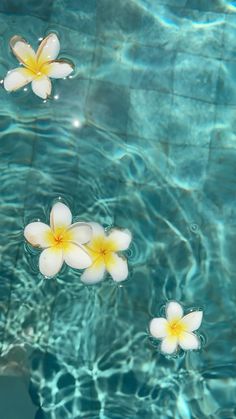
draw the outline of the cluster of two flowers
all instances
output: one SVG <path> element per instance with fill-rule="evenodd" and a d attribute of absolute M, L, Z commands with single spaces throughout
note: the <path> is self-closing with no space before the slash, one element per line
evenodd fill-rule
<path fill-rule="evenodd" d="M 116 282 L 124 281 L 128 275 L 128 270 L 127 259 L 118 253 L 128 249 L 132 239 L 132 235 L 128 229 L 120 229 L 112 228 L 107 234 L 102 226 L 93 222 L 77 222 L 72 225 L 72 215 L 70 210 L 63 202 L 57 202 L 52 208 L 50 215 L 50 226 L 40 221 L 32 222 L 25 227 L 24 235 L 26 239 L 32 246 L 41 248 L 42 252 L 39 259 L 39 268 L 41 273 L 47 277 L 53 277 L 59 272 L 64 262 L 71 267 L 77 269 L 85 269 L 81 276 L 81 281 L 87 284 L 94 284 L 102 281 L 107 271 Z M 200 345 L 200 339 L 192 332 L 199 328 L 202 320 L 202 311 L 195 311 L 183 316 L 183 310 L 180 304 L 174 301 L 170 301 L 166 307 L 166 318 L 155 318 L 151 321 L 149 329 L 152 336 L 161 340 L 160 351 L 166 354 L 171 354 L 176 352 L 179 345 L 183 350 L 195 349 L 199 349 Z"/>
<path fill-rule="evenodd" d="M 39 269 L 42 274 L 47 277 L 53 277 L 59 272 L 64 262 L 69 266 L 75 269 L 86 269 L 81 276 L 82 283 L 93 284 L 99 282 L 104 278 L 106 271 L 111 275 L 114 281 L 119 282 L 125 280 L 128 275 L 128 267 L 126 258 L 116 253 L 128 249 L 132 238 L 130 231 L 126 229 L 122 230 L 116 229 L 111 229 L 107 234 L 102 226 L 94 222 L 77 222 L 72 225 L 72 215 L 70 210 L 63 202 L 58 202 L 51 208 L 50 219 L 50 226 L 40 221 L 33 222 L 25 226 L 24 235 L 26 239 L 32 246 L 41 248 L 43 250 L 39 258 Z"/>

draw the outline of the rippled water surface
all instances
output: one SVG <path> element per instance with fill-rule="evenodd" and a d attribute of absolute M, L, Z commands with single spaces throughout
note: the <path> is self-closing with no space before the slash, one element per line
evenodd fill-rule
<path fill-rule="evenodd" d="M 236 3 L 222 0 L 28 0 L 1 0 L 0 5 L 0 79 L 18 63 L 9 50 L 9 39 L 16 34 L 23 36 L 36 48 L 39 39 L 51 31 L 58 33 L 61 41 L 61 57 L 72 59 L 76 65 L 76 72 L 72 79 L 54 81 L 53 99 L 45 103 L 31 93 L 31 88 L 10 94 L 0 88 L 0 199 L 1 205 L 0 268 L 0 319 L 1 371 L 11 369 L 11 374 L 25 377 L 26 388 L 38 410 L 36 419 L 147 419 L 236 418 L 236 334 L 236 247 L 235 243 L 236 223 Z M 22 232 L 27 223 L 38 218 L 47 220 L 51 203 L 60 196 L 70 205 L 74 214 L 84 220 L 94 220 L 106 226 L 113 225 L 130 228 L 135 239 L 128 253 L 130 264 L 130 279 L 119 286 L 109 279 L 96 286 L 87 287 L 82 284 L 76 271 L 64 269 L 55 280 L 43 281 L 25 248 Z M 205 343 L 201 351 L 170 359 L 160 355 L 148 336 L 148 324 L 168 299 L 177 299 L 187 308 L 204 307 L 204 320 L 201 329 Z M 20 411 L 17 419 L 28 419 Z"/>

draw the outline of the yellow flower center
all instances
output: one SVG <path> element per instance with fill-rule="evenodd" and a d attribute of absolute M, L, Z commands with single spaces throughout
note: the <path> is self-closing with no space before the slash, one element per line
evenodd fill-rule
<path fill-rule="evenodd" d="M 105 257 L 107 254 L 108 256 L 109 250 L 105 248 L 101 248 L 99 253 L 100 253 L 101 256 Z"/>
<path fill-rule="evenodd" d="M 50 247 L 54 247 L 56 249 L 63 249 L 65 250 L 69 245 L 72 240 L 72 233 L 67 229 L 63 227 L 59 227 L 54 230 L 55 231 L 51 230 L 45 234 L 48 236 L 46 238 Z"/>
<path fill-rule="evenodd" d="M 170 335 L 172 337 L 178 337 L 178 339 L 185 330 L 185 327 L 183 322 L 179 319 L 172 319 L 168 324 L 168 335 Z"/>
<path fill-rule="evenodd" d="M 87 245 L 87 249 L 88 249 L 90 255 L 95 262 L 96 260 L 96 264 L 104 263 L 107 266 L 112 264 L 114 259 L 113 255 L 116 250 L 116 247 L 114 242 L 110 239 L 106 237 L 102 236 L 97 236 Z"/>
<path fill-rule="evenodd" d="M 43 76 L 48 74 L 49 66 L 49 62 L 40 62 L 34 57 L 29 56 L 29 57 L 24 60 L 26 68 L 33 74 L 35 78 L 39 77 L 39 78 Z"/>

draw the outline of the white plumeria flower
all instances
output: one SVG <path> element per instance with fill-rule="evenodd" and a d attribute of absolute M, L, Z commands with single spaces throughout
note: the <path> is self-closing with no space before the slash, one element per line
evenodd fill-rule
<path fill-rule="evenodd" d="M 84 269 L 91 265 L 92 261 L 91 258 L 83 245 L 92 239 L 92 229 L 89 224 L 80 222 L 72 224 L 72 215 L 70 210 L 65 204 L 58 202 L 53 205 L 50 215 L 50 226 L 47 225 L 39 221 L 30 223 L 25 227 L 24 234 L 25 238 L 32 246 L 44 249 L 41 254 L 39 260 L 39 269 L 42 274 L 47 277 L 53 277 L 59 272 L 64 262 L 69 266 L 76 269 Z"/>
<path fill-rule="evenodd" d="M 36 53 L 28 43 L 24 39 L 19 36 L 15 36 L 11 38 L 10 43 L 11 48 L 14 54 L 23 66 L 9 71 L 4 80 L 4 88 L 10 92 L 15 91 L 31 82 L 32 84 L 32 89 L 34 93 L 42 99 L 46 99 L 51 93 L 52 88 L 50 78 L 66 78 L 73 70 L 72 64 L 66 61 L 56 60 L 60 49 L 60 43 L 56 34 L 52 33 L 42 40 Z"/>
<path fill-rule="evenodd" d="M 202 311 L 194 311 L 184 316 L 182 306 L 178 302 L 172 301 L 166 305 L 166 318 L 153 318 L 149 326 L 151 335 L 156 338 L 162 340 L 160 348 L 164 354 L 172 354 L 177 351 L 178 345 L 184 350 L 200 349 L 200 339 L 192 332 L 198 329 L 201 325 L 203 313 Z"/>
<path fill-rule="evenodd" d="M 96 223 L 89 223 L 93 231 L 92 240 L 85 246 L 92 260 L 92 266 L 85 270 L 81 277 L 82 282 L 89 284 L 93 284 L 102 281 L 107 270 L 115 282 L 119 282 L 125 280 L 128 275 L 128 269 L 127 260 L 122 256 L 117 255 L 117 252 L 127 250 L 132 239 L 132 235 L 128 229 L 121 230 L 117 229 L 111 229 L 106 235 L 104 228 L 100 225 Z"/>

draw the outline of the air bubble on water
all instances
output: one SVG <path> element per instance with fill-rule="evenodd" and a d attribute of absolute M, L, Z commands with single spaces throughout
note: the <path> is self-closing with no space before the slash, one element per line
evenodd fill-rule
<path fill-rule="evenodd" d="M 194 234 L 198 234 L 200 230 L 198 224 L 194 223 L 191 223 L 190 226 L 190 231 L 194 233 Z"/>

